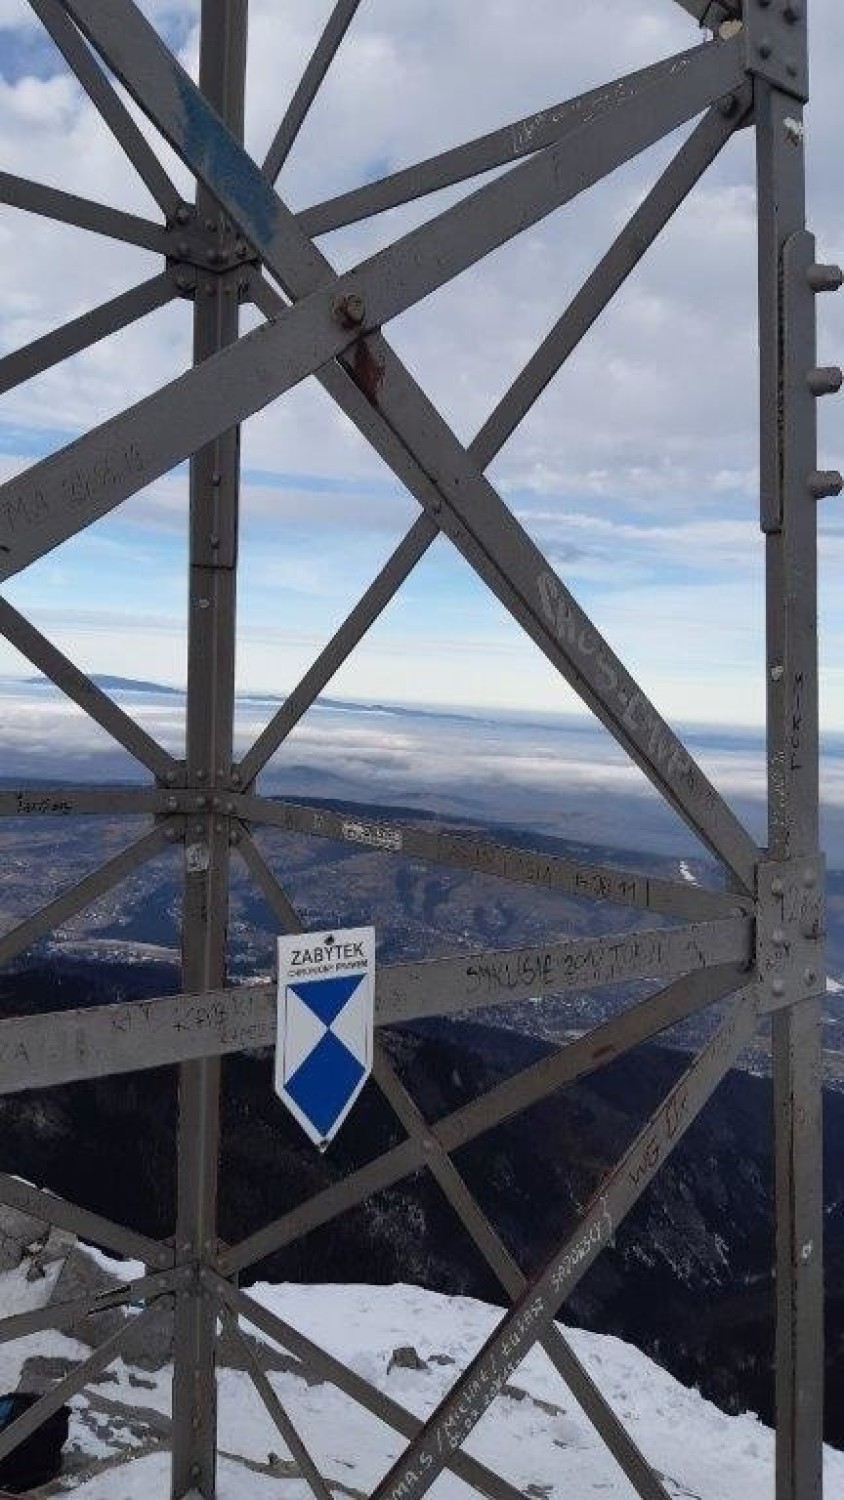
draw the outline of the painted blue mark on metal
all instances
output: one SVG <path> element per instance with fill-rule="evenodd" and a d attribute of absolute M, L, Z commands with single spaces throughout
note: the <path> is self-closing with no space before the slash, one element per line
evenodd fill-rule
<path fill-rule="evenodd" d="M 338 976 L 323 980 L 311 981 L 293 984 L 289 987 L 316 1016 L 327 1026 L 331 1025 L 352 995 L 362 982 L 364 975 Z"/>
<path fill-rule="evenodd" d="M 322 1136 L 327 1136 L 335 1124 L 364 1075 L 366 1070 L 342 1043 L 329 1031 L 286 1083 L 285 1091 Z"/>
<path fill-rule="evenodd" d="M 272 191 L 236 141 L 221 123 L 190 79 L 177 70 L 176 77 L 185 123 L 184 148 L 191 164 L 205 175 L 214 195 L 227 196 L 233 216 L 238 219 L 237 209 L 243 210 L 239 225 L 258 249 L 265 248 L 271 243 L 280 207 Z"/>

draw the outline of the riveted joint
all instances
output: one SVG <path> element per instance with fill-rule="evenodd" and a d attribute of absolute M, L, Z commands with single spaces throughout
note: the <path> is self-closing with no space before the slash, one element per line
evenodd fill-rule
<path fill-rule="evenodd" d="M 808 69 L 806 20 L 801 0 L 749 0 L 741 7 L 745 44 L 745 64 L 748 74 L 759 77 L 787 94 L 804 101 L 808 98 Z"/>
<path fill-rule="evenodd" d="M 825 931 L 824 862 L 820 855 L 802 859 L 760 863 L 757 873 L 756 967 L 762 1013 L 784 1008 L 823 992 L 825 985 Z"/>

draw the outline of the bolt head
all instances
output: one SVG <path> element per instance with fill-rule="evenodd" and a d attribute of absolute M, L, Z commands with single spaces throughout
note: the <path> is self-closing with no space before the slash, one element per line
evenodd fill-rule
<path fill-rule="evenodd" d="M 339 298 L 334 304 L 333 309 L 335 318 L 344 328 L 351 329 L 359 327 L 363 324 L 365 316 L 365 304 L 363 299 L 359 294 L 349 293 Z"/>
<path fill-rule="evenodd" d="M 798 0 L 788 0 L 783 9 L 783 14 L 786 20 L 790 24 L 795 24 L 801 20 L 803 15 L 803 8 Z"/>
<path fill-rule="evenodd" d="M 757 49 L 759 56 L 765 59 L 769 58 L 772 54 L 773 48 L 771 41 L 767 38 L 762 38 L 758 44 Z"/>
<path fill-rule="evenodd" d="M 784 883 L 780 878 L 776 878 L 772 881 L 771 888 L 772 895 L 781 896 L 784 894 Z"/>
<path fill-rule="evenodd" d="M 785 934 L 782 928 L 775 928 L 772 933 L 772 941 L 777 946 L 782 946 L 785 942 Z"/>
<path fill-rule="evenodd" d="M 803 879 L 803 884 L 806 889 L 813 889 L 817 884 L 817 872 L 810 868 L 804 872 Z"/>
<path fill-rule="evenodd" d="M 785 992 L 785 981 L 781 978 L 777 977 L 772 982 L 771 988 L 774 995 L 777 996 L 782 996 Z"/>

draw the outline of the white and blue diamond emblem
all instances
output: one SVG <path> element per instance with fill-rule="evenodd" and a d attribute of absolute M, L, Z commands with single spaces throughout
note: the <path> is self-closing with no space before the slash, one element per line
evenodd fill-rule
<path fill-rule="evenodd" d="M 364 928 L 279 939 L 278 1039 L 276 1057 L 276 1090 L 311 1139 L 322 1149 L 333 1139 L 358 1097 L 371 1070 L 373 1027 L 374 929 Z"/>

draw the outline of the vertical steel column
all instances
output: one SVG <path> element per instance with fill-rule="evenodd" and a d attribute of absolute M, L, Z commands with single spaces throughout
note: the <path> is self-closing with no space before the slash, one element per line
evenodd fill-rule
<path fill-rule="evenodd" d="M 232 429 L 193 456 L 190 472 L 190 553 L 186 754 L 188 783 L 206 803 L 187 823 L 183 921 L 183 982 L 189 992 L 225 984 L 229 885 L 228 823 L 214 816 L 215 786 L 225 792 L 232 765 L 239 476 L 239 429 Z M 213 1500 L 216 1483 L 216 1308 L 197 1278 L 192 1291 L 178 1299 L 175 1324 L 172 1495 L 178 1500 L 191 1491 Z M 199 1265 L 215 1244 L 217 1213 L 220 1063 L 217 1059 L 183 1065 L 180 1072 L 177 1239 L 179 1258 Z M 234 133 L 242 138 L 248 0 L 202 0 L 199 86 Z M 194 363 L 198 363 L 235 340 L 238 333 L 237 281 L 225 274 L 199 278 L 194 319 Z M 211 237 L 226 233 L 221 210 L 207 190 L 200 188 L 196 197 L 199 223 Z"/>
<path fill-rule="evenodd" d="M 818 849 L 818 753 L 816 504 L 809 479 L 816 466 L 816 418 L 807 372 L 788 354 L 794 340 L 814 350 L 814 306 L 798 251 L 805 250 L 805 177 L 802 103 L 789 92 L 757 78 L 756 87 L 760 257 L 761 421 L 762 520 L 766 535 L 769 843 L 771 859 L 785 861 L 815 856 Z M 823 1351 L 821 999 L 792 995 L 792 1003 L 773 1017 L 776 1187 L 777 1336 L 776 1340 L 777 1500 L 818 1500 L 822 1493 Z M 792 59 L 799 56 L 806 39 L 795 24 Z M 796 23 L 802 13 L 796 5 L 790 9 Z"/>

